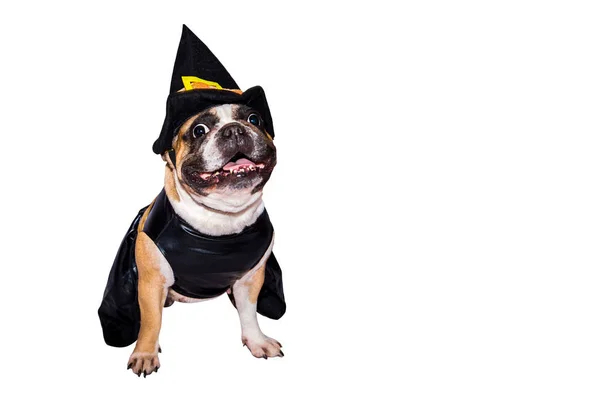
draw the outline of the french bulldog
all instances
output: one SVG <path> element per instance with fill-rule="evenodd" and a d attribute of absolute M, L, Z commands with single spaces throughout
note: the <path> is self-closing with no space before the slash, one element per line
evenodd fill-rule
<path fill-rule="evenodd" d="M 206 109 L 189 118 L 181 125 L 173 139 L 172 150 L 162 154 L 165 165 L 164 191 L 144 211 L 139 222 L 135 244 L 135 260 L 138 272 L 138 294 L 141 322 L 136 344 L 127 364 L 134 374 L 146 376 L 160 369 L 159 352 L 159 339 L 163 308 L 177 302 L 189 303 L 216 297 L 225 291 L 238 311 L 241 327 L 241 340 L 255 358 L 283 357 L 282 346 L 278 341 L 267 336 L 260 329 L 257 318 L 257 302 L 265 277 L 265 266 L 273 248 L 273 235 L 268 233 L 269 224 L 262 198 L 262 191 L 276 164 L 276 149 L 271 137 L 264 129 L 262 117 L 258 112 L 243 104 L 225 104 Z M 211 247 L 213 239 L 222 240 L 226 252 L 219 260 L 206 262 L 213 270 L 204 269 L 204 255 L 188 254 L 186 249 L 197 245 L 177 242 L 185 230 L 186 238 L 206 240 Z M 237 237 L 243 237 L 242 243 L 235 242 Z"/>

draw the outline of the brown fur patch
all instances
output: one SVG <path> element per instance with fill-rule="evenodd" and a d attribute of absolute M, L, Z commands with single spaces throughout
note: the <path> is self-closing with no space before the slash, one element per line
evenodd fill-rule
<path fill-rule="evenodd" d="M 258 298 L 259 293 L 262 287 L 264 282 L 265 272 L 265 266 L 264 264 L 255 271 L 252 277 L 248 281 L 243 284 L 248 287 L 248 299 L 250 303 L 256 303 Z"/>
<path fill-rule="evenodd" d="M 189 147 L 187 143 L 182 139 L 183 134 L 189 129 L 191 125 L 200 113 L 199 113 L 189 118 L 185 122 L 180 128 L 177 134 L 174 138 L 172 143 L 175 154 L 177 165 L 175 168 L 178 177 L 181 179 L 181 175 L 180 170 L 181 166 L 181 162 L 188 153 L 189 151 Z M 163 159 L 169 160 L 168 154 L 164 154 Z M 170 161 L 167 161 L 168 165 L 173 169 L 173 166 Z"/>
<path fill-rule="evenodd" d="M 177 151 L 179 146 L 180 148 L 180 144 L 183 144 L 183 141 L 181 140 L 181 136 L 189 129 L 191 125 L 194 121 L 200 114 L 201 113 L 198 113 L 188 118 L 180 128 L 176 136 L 175 141 L 173 144 L 173 148 Z"/>
<path fill-rule="evenodd" d="M 158 346 L 158 340 L 161 324 L 163 306 L 165 302 L 167 291 L 165 287 L 166 280 L 160 271 L 160 252 L 152 240 L 144 232 L 140 232 L 136 240 L 135 249 L 135 257 L 138 270 L 138 301 L 140 306 L 141 324 L 139 335 L 134 352 L 143 352 L 156 353 Z"/>
<path fill-rule="evenodd" d="M 154 199 L 147 208 L 143 214 L 140 220 L 140 223 L 139 223 L 137 232 L 139 233 L 142 232 L 144 226 L 147 218 L 154 204 L 155 200 L 156 199 Z"/>
<path fill-rule="evenodd" d="M 176 188 L 175 178 L 175 174 L 174 170 L 167 165 L 165 168 L 165 178 L 164 185 L 166 193 L 169 199 L 179 202 L 180 198 Z"/>
<path fill-rule="evenodd" d="M 169 199 L 176 201 L 180 201 L 179 195 L 176 189 L 175 173 L 179 179 L 181 179 L 180 168 L 181 162 L 188 153 L 189 151 L 189 147 L 186 142 L 182 139 L 182 135 L 188 130 L 192 123 L 199 114 L 199 113 L 189 118 L 184 124 L 183 124 L 174 138 L 172 145 L 175 152 L 177 167 L 174 166 L 169 156 L 168 152 L 163 153 L 162 156 L 163 160 L 167 163 L 165 171 L 165 177 L 164 186 Z"/>

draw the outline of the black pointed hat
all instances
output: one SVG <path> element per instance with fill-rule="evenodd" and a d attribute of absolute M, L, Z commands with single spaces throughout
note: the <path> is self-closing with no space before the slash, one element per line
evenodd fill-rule
<path fill-rule="evenodd" d="M 265 130 L 274 138 L 272 120 L 264 91 L 259 85 L 242 92 L 226 69 L 208 48 L 187 26 L 183 24 L 183 30 L 175 62 L 167 104 L 166 115 L 160 135 L 153 145 L 153 151 L 157 154 L 162 154 L 171 149 L 173 138 L 181 125 L 190 117 L 207 108 L 223 104 L 244 104 L 257 110 L 261 115 L 265 124 Z"/>

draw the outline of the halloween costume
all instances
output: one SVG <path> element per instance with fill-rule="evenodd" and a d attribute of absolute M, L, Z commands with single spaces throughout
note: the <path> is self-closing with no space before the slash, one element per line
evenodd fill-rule
<path fill-rule="evenodd" d="M 245 228 L 242 232 L 233 235 L 211 236 L 198 232 L 176 214 L 163 190 L 156 199 L 144 226 L 143 230 L 154 242 L 166 258 L 174 272 L 175 282 L 172 287 L 176 292 L 188 297 L 197 298 L 208 298 L 217 296 L 223 293 L 248 271 L 256 266 L 270 246 L 273 236 L 273 229 L 266 210 L 261 214 L 255 223 Z"/>
<path fill-rule="evenodd" d="M 265 209 L 256 222 L 237 234 L 220 236 L 205 235 L 195 230 L 175 213 L 163 189 L 153 204 L 142 230 L 152 239 L 169 263 L 174 273 L 175 282 L 171 289 L 185 296 L 195 298 L 208 298 L 220 295 L 261 260 L 272 242 L 273 228 Z M 260 112 L 265 123 L 265 130 L 274 137 L 271 117 L 263 89 L 256 86 L 242 93 L 233 79 L 209 49 L 184 25 L 173 74 L 165 119 L 160 135 L 153 145 L 153 151 L 158 154 L 170 151 L 173 136 L 186 119 L 204 109 L 222 104 L 245 104 Z M 135 260 L 135 244 L 139 223 L 147 207 L 139 211 L 122 241 L 111 270 L 101 305 L 98 311 L 105 341 L 108 345 L 120 347 L 127 346 L 136 341 L 140 326 L 140 314 L 137 296 L 137 268 Z M 285 313 L 286 306 L 283 291 L 281 270 L 272 252 L 266 262 L 265 280 L 257 301 L 257 311 L 266 317 L 278 319 Z"/>

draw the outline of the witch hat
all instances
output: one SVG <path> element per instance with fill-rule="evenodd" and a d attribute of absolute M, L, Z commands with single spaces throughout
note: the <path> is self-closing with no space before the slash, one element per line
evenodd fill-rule
<path fill-rule="evenodd" d="M 172 141 L 180 126 L 189 118 L 205 109 L 222 104 L 243 104 L 255 109 L 263 118 L 265 129 L 270 136 L 274 137 L 272 121 L 270 112 L 264 91 L 259 85 L 242 92 L 229 73 L 215 56 L 208 47 L 184 24 L 171 80 L 170 93 L 167 99 L 166 115 L 159 138 L 154 142 L 153 151 L 157 154 L 162 154 L 172 148 Z"/>

